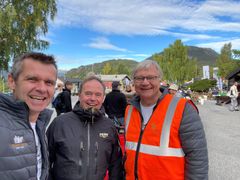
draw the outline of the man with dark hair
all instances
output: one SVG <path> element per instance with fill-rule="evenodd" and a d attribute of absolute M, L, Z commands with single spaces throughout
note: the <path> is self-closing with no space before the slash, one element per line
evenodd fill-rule
<path fill-rule="evenodd" d="M 124 122 L 124 117 L 125 109 L 127 105 L 126 97 L 119 89 L 119 85 L 120 85 L 118 81 L 113 81 L 112 84 L 112 91 L 106 95 L 106 96 L 105 100 L 103 104 L 106 112 L 109 118 L 110 118 L 114 121 L 117 126 L 122 126 Z"/>
<path fill-rule="evenodd" d="M 8 83 L 10 88 L 13 92 L 13 96 L 8 96 L 0 93 L 0 130 L 1 134 L 0 139 L 0 180 L 13 180 L 18 179 L 25 180 L 29 179 L 46 180 L 48 176 L 48 161 L 47 144 L 45 136 L 46 127 L 50 119 L 52 113 L 51 110 L 45 109 L 50 103 L 54 94 L 54 89 L 57 76 L 57 66 L 53 57 L 40 53 L 27 53 L 14 60 L 12 70 L 8 76 Z"/>
<path fill-rule="evenodd" d="M 56 118 L 50 126 L 47 132 L 49 146 L 50 166 L 50 179 L 59 180 L 75 180 L 79 179 L 92 180 L 103 180 L 108 169 L 109 175 L 109 179 L 119 180 L 123 178 L 122 154 L 118 139 L 118 135 L 115 127 L 111 120 L 107 118 L 101 110 L 101 108 L 105 94 L 105 87 L 102 81 L 95 76 L 89 76 L 80 84 L 79 101 L 81 103 L 76 104 L 72 112 L 66 113 Z"/>

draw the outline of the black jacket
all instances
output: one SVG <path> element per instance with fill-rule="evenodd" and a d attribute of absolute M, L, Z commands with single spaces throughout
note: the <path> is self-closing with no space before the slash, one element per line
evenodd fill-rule
<path fill-rule="evenodd" d="M 114 89 L 109 93 L 107 94 L 105 100 L 103 104 L 106 112 L 111 119 L 115 118 L 114 117 L 114 116 L 118 118 L 124 117 L 125 111 L 127 104 L 126 98 L 124 94 L 119 91 L 121 90 Z"/>
<path fill-rule="evenodd" d="M 37 149 L 36 149 L 34 133 L 30 125 L 29 120 L 29 111 L 28 107 L 25 103 L 21 101 L 17 101 L 11 96 L 0 94 L 0 155 L 0 179 L 3 180 L 35 180 L 37 175 L 36 173 L 37 165 L 36 153 Z M 42 171 L 41 180 L 46 180 L 48 176 L 48 169 L 49 165 L 48 158 L 47 145 L 45 133 L 46 127 L 50 119 L 52 111 L 47 109 L 39 114 L 39 116 L 36 125 L 36 130 L 38 134 L 41 145 L 42 159 Z"/>
<path fill-rule="evenodd" d="M 123 178 L 122 154 L 118 139 L 117 132 L 112 121 L 100 113 L 91 113 L 91 111 L 85 111 L 77 105 L 73 111 L 57 117 L 49 127 L 47 134 L 49 142 L 50 164 L 51 168 L 50 170 L 51 178 L 57 180 L 103 180 L 106 172 L 109 171 L 109 179 L 113 179 L 115 180 Z"/>
<path fill-rule="evenodd" d="M 72 111 L 71 95 L 71 91 L 67 89 L 64 89 L 63 92 L 62 91 L 60 95 L 61 101 L 61 108 L 58 108 L 61 113 L 64 113 Z"/>

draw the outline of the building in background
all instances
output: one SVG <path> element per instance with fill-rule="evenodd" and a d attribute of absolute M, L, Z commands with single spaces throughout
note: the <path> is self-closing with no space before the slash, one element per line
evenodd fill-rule
<path fill-rule="evenodd" d="M 106 87 L 107 92 L 108 91 L 111 90 L 112 86 L 112 82 L 115 81 L 119 81 L 121 85 L 121 88 L 119 89 L 123 90 L 124 88 L 127 84 L 127 83 L 131 82 L 131 81 L 130 77 L 126 74 L 117 74 L 113 75 L 97 75 L 97 77 L 98 77 L 102 80 Z"/>

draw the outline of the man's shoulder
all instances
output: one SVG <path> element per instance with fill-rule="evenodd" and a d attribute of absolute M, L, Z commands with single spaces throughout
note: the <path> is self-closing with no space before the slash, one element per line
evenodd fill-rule
<path fill-rule="evenodd" d="M 77 119 L 77 115 L 71 111 L 72 112 L 69 112 L 62 114 L 58 116 L 54 119 L 54 123 L 58 126 L 64 126 L 68 124 L 71 124 L 71 122 L 76 120 Z"/>
<path fill-rule="evenodd" d="M 110 127 L 115 127 L 113 122 L 112 119 L 109 118 L 105 116 L 102 116 L 100 120 L 100 124 L 101 126 Z"/>
<path fill-rule="evenodd" d="M 27 123 L 27 119 L 24 119 L 24 117 L 18 117 L 17 115 L 11 114 L 5 111 L 1 111 L 0 109 L 0 115 L 1 113 L 0 120 L 0 128 L 5 129 L 10 132 L 11 131 L 23 131 L 25 129 L 30 129 Z M 0 130 L 0 132 L 4 134 L 4 132 Z"/>

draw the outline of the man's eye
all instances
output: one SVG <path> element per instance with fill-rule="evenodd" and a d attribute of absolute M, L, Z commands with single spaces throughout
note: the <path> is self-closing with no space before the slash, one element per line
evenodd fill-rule
<path fill-rule="evenodd" d="M 149 76 L 145 78 L 147 78 L 147 80 L 152 80 L 156 78 L 153 76 Z"/>
<path fill-rule="evenodd" d="M 85 92 L 86 97 L 87 96 L 91 96 L 93 94 L 90 92 Z"/>
<path fill-rule="evenodd" d="M 101 97 L 103 95 L 100 93 L 96 93 L 97 98 L 98 97 Z"/>
<path fill-rule="evenodd" d="M 36 82 L 38 81 L 38 79 L 33 77 L 31 78 L 27 78 L 27 81 Z"/>
<path fill-rule="evenodd" d="M 55 82 L 50 80 L 45 82 L 47 83 L 46 84 L 50 86 L 54 86 L 55 84 Z"/>
<path fill-rule="evenodd" d="M 135 80 L 144 80 L 146 78 L 144 77 L 135 77 Z"/>

